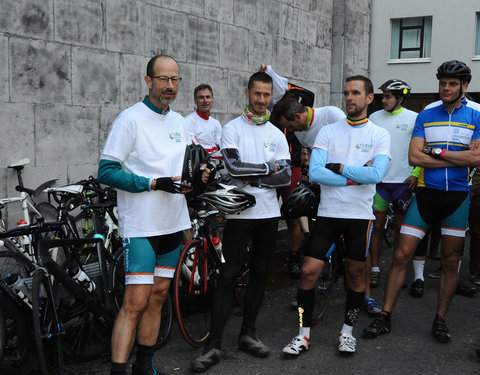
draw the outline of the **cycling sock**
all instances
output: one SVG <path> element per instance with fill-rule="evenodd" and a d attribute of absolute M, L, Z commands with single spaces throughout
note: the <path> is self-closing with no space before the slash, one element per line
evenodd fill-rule
<path fill-rule="evenodd" d="M 423 277 L 424 270 L 425 260 L 413 260 L 414 276 L 414 280 L 421 279 L 423 282 L 424 280 L 424 275 Z"/>
<path fill-rule="evenodd" d="M 111 375 L 126 375 L 126 363 L 116 363 L 112 362 L 111 365 Z"/>
<path fill-rule="evenodd" d="M 350 289 L 347 289 L 346 294 L 345 316 L 344 323 L 345 324 L 353 327 L 357 319 L 364 301 L 365 292 L 356 292 Z"/>
<path fill-rule="evenodd" d="M 299 323 L 300 327 L 311 327 L 311 320 L 313 312 L 313 308 L 315 300 L 315 289 L 305 290 L 298 288 L 297 294 L 298 296 L 298 305 Z"/>
<path fill-rule="evenodd" d="M 310 333 L 311 327 L 300 327 L 299 331 L 299 335 L 300 335 L 307 338 L 308 339 L 310 339 Z"/>
<path fill-rule="evenodd" d="M 373 267 L 372 266 L 371 271 L 376 272 L 380 272 L 380 268 L 378 267 Z"/>
<path fill-rule="evenodd" d="M 138 344 L 137 347 L 136 359 L 134 363 L 135 367 L 137 367 L 143 370 L 149 369 L 153 367 L 153 361 L 154 345 L 150 346 L 142 345 Z"/>
<path fill-rule="evenodd" d="M 343 324 L 341 331 L 341 334 L 346 334 L 353 335 L 353 326 L 347 325 L 348 324 Z"/>

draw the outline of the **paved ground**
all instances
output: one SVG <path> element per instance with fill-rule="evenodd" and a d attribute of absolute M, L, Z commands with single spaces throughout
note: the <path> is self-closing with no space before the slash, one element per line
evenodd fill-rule
<path fill-rule="evenodd" d="M 208 374 L 332 374 L 336 373 L 347 374 L 480 374 L 480 362 L 475 355 L 475 348 L 480 346 L 479 302 L 480 294 L 472 298 L 455 296 L 448 317 L 448 324 L 453 336 L 452 343 L 439 345 L 432 337 L 430 331 L 436 304 L 438 280 L 426 278 L 424 296 L 420 300 L 409 297 L 407 288 L 401 292 L 393 317 L 393 333 L 371 341 L 361 338 L 361 331 L 372 319 L 363 311 L 353 334 L 359 339 L 357 353 L 349 357 L 340 356 L 336 350 L 338 331 L 343 321 L 344 295 L 339 288 L 335 297 L 331 302 L 325 319 L 312 329 L 312 347 L 298 359 L 285 358 L 280 350 L 297 332 L 296 313 L 290 310 L 288 305 L 296 290 L 295 282 L 286 276 L 284 261 L 286 256 L 285 249 L 281 249 L 275 254 L 267 293 L 258 320 L 258 333 L 262 340 L 274 350 L 268 359 L 257 359 L 239 350 L 235 346 L 241 320 L 239 316 L 232 316 L 226 328 L 224 341 L 225 359 L 210 370 Z M 200 349 L 193 349 L 184 341 L 175 323 L 166 347 L 156 352 L 154 362 L 158 369 L 168 374 L 190 374 L 189 363 L 200 353 Z M 109 364 L 101 360 L 68 366 L 68 375 L 109 374 Z M 382 269 L 386 270 L 391 262 L 392 249 L 385 249 L 382 259 Z M 428 260 L 425 274 L 436 268 L 439 261 Z M 382 300 L 384 279 L 381 287 L 373 291 L 374 296 Z M 281 236 L 279 242 L 281 248 L 284 242 Z M 410 285 L 411 273 L 408 277 Z"/>

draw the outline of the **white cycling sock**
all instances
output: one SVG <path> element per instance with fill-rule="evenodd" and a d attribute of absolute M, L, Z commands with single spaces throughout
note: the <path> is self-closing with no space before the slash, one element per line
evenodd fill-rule
<path fill-rule="evenodd" d="M 312 327 L 300 327 L 299 331 L 299 335 L 306 337 L 308 340 L 310 337 L 310 328 Z"/>
<path fill-rule="evenodd" d="M 424 270 L 425 260 L 413 260 L 414 276 L 414 281 L 418 279 L 421 279 L 423 282 L 424 280 L 424 274 L 423 276 Z"/>
<path fill-rule="evenodd" d="M 348 324 L 343 324 L 342 331 L 341 329 L 341 334 L 347 334 L 352 335 L 353 333 L 353 326 L 347 325 Z"/>
<path fill-rule="evenodd" d="M 380 272 L 380 268 L 378 267 L 373 267 L 372 266 L 371 271 L 376 272 Z"/>

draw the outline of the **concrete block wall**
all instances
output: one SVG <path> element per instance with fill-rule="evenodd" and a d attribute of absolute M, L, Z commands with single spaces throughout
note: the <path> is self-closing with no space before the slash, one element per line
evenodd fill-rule
<path fill-rule="evenodd" d="M 243 91 L 249 76 L 263 63 L 270 63 L 278 73 L 316 93 L 316 106 L 332 104 L 332 88 L 342 84 L 344 72 L 366 71 L 368 52 L 369 0 L 317 0 L 102 0 L 0 0 L 0 125 L 3 133 L 0 139 L 0 196 L 14 193 L 16 176 L 4 167 L 26 156 L 32 161 L 23 171 L 26 186 L 35 187 L 48 178 L 58 178 L 61 185 L 96 173 L 98 157 L 112 122 L 121 110 L 142 99 L 148 91 L 143 79 L 147 61 L 155 54 L 164 53 L 175 57 L 179 63 L 183 79 L 173 109 L 185 115 L 193 110 L 193 87 L 205 81 L 213 86 L 215 99 L 214 114 L 223 124 L 239 114 L 246 103 Z M 339 39 L 342 47 L 339 55 Z"/>

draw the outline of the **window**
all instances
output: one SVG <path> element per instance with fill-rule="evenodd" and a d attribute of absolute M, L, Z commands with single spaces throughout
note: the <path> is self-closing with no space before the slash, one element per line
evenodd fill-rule
<path fill-rule="evenodd" d="M 480 56 L 480 13 L 477 13 L 476 16 L 476 28 L 475 47 L 475 54 L 476 56 Z"/>
<path fill-rule="evenodd" d="M 392 19 L 391 22 L 391 44 L 390 59 L 412 59 L 427 58 L 431 57 L 432 17 L 412 17 L 414 18 Z"/>

